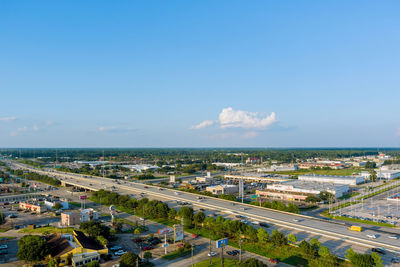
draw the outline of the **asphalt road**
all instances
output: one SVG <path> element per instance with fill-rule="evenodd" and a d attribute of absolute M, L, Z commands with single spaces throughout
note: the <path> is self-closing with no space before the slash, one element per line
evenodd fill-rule
<path fill-rule="evenodd" d="M 302 215 L 279 212 L 249 205 L 208 197 L 204 200 L 197 200 L 198 195 L 167 189 L 161 191 L 158 187 L 145 185 L 138 183 L 123 181 L 119 184 L 108 178 L 96 177 L 91 177 L 75 174 L 41 170 L 20 164 L 12 163 L 17 167 L 26 169 L 48 175 L 55 176 L 68 184 L 85 188 L 91 190 L 105 189 L 110 190 L 116 187 L 116 192 L 127 194 L 142 192 L 154 198 L 159 198 L 193 203 L 193 205 L 207 209 L 222 211 L 228 214 L 238 214 L 253 218 L 258 221 L 270 222 L 278 226 L 288 228 L 297 231 L 301 231 L 325 237 L 330 239 L 368 247 L 383 247 L 390 251 L 400 252 L 400 239 L 394 240 L 388 238 L 389 234 L 383 234 L 372 229 L 367 229 L 361 233 L 347 230 L 347 225 Z M 374 235 L 378 237 L 375 239 L 368 238 L 367 235 Z M 397 234 L 394 230 L 393 234 Z"/>

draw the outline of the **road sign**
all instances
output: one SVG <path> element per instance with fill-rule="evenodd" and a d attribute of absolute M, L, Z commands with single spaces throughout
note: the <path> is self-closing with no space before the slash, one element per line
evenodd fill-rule
<path fill-rule="evenodd" d="M 224 238 L 224 239 L 217 240 L 216 243 L 216 248 L 220 248 L 228 245 L 228 238 Z"/>
<path fill-rule="evenodd" d="M 87 199 L 87 195 L 83 195 L 81 196 L 80 197 L 81 200 L 86 200 Z"/>
<path fill-rule="evenodd" d="M 163 249 L 164 248 L 169 246 L 169 244 L 167 243 L 163 244 L 162 245 Z"/>
<path fill-rule="evenodd" d="M 166 234 L 174 232 L 172 231 L 174 230 L 170 227 L 165 228 L 159 229 L 158 233 L 160 234 L 158 235 L 162 235 Z"/>
<path fill-rule="evenodd" d="M 177 241 L 183 240 L 184 236 L 183 227 L 182 225 L 174 225 L 174 239 L 175 243 Z"/>

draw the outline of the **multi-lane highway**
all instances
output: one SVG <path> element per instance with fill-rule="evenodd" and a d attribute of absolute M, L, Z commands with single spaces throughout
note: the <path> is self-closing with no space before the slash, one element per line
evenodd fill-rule
<path fill-rule="evenodd" d="M 388 237 L 394 235 L 389 232 L 385 233 L 367 229 L 362 232 L 349 231 L 347 225 L 335 222 L 302 215 L 276 211 L 268 209 L 240 203 L 209 197 L 202 199 L 198 199 L 199 195 L 170 189 L 164 189 L 154 186 L 146 185 L 139 183 L 125 181 L 115 182 L 114 180 L 107 178 L 87 176 L 76 174 L 59 172 L 52 170 L 41 170 L 28 166 L 13 162 L 8 162 L 16 168 L 25 169 L 47 175 L 56 177 L 64 183 L 94 191 L 102 189 L 112 190 L 113 189 L 122 194 L 143 193 L 147 194 L 154 198 L 189 202 L 196 206 L 208 209 L 217 210 L 231 214 L 243 215 L 258 221 L 270 222 L 276 225 L 291 229 L 308 232 L 317 235 L 324 236 L 328 238 L 342 241 L 367 247 L 380 247 L 393 252 L 400 252 L 400 239 L 393 239 Z M 367 237 L 375 235 L 376 238 Z"/>

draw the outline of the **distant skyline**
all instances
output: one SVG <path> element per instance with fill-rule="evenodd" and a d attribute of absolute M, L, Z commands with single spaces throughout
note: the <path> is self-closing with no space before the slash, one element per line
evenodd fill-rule
<path fill-rule="evenodd" d="M 1 90 L 0 121 L 0 147 L 356 147 L 400 147 L 400 74 L 400 16 L 400 1 L 272 2 L 266 1 L 70 1 L 66 2 L 8 1 L 0 3 L 0 85 Z"/>

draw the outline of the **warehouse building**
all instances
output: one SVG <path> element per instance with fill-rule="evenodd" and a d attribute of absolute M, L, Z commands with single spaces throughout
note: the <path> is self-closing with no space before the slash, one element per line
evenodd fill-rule
<path fill-rule="evenodd" d="M 359 184 L 364 183 L 365 179 L 365 177 L 361 176 L 341 176 L 325 175 L 321 175 L 307 174 L 305 175 L 301 175 L 297 178 L 302 181 L 314 182 L 325 183 L 340 184 L 352 186 L 355 186 Z"/>
<path fill-rule="evenodd" d="M 206 191 L 210 192 L 217 195 L 224 194 L 233 194 L 238 193 L 239 189 L 240 188 L 236 185 L 229 185 L 223 184 L 225 185 L 218 185 L 210 186 L 206 187 Z"/>
<path fill-rule="evenodd" d="M 389 180 L 394 179 L 400 177 L 400 170 L 385 170 L 381 169 L 381 170 L 376 171 L 378 179 L 385 179 Z"/>
<path fill-rule="evenodd" d="M 292 201 L 305 201 L 308 196 L 316 196 L 323 192 L 328 192 L 332 194 L 336 197 L 341 197 L 349 192 L 349 185 L 339 185 L 324 183 L 309 182 L 294 180 L 277 184 L 267 185 L 266 190 L 261 191 L 257 191 L 257 195 L 263 197 L 263 196 L 268 198 Z"/>

